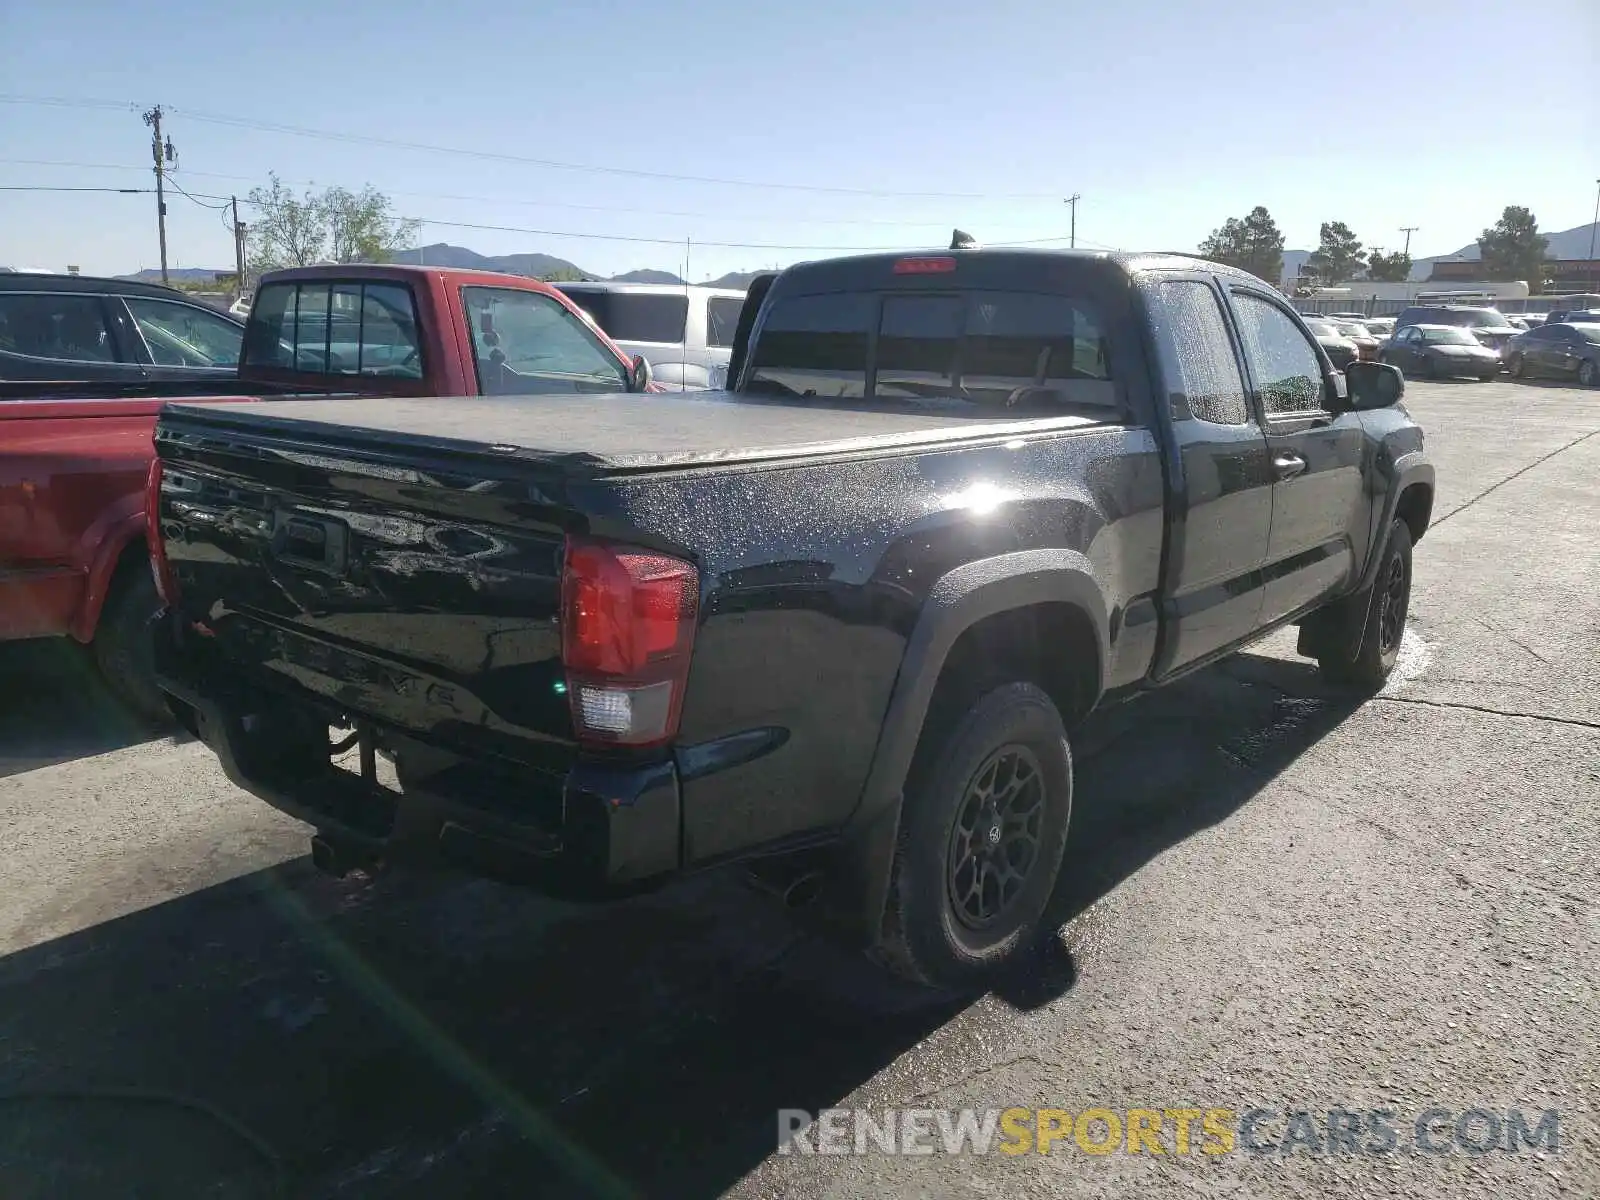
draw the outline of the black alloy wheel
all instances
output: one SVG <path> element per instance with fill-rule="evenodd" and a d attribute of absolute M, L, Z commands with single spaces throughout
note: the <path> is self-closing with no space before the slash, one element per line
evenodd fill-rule
<path fill-rule="evenodd" d="M 1012 743 L 993 752 L 972 776 L 951 831 L 946 881 L 952 912 L 970 929 L 986 929 L 1010 914 L 1022 892 L 1038 859 L 1046 795 L 1040 761 L 1028 747 Z"/>

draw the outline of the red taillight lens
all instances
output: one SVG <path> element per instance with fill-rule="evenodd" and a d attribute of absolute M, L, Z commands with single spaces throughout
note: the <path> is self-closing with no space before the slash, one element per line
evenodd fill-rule
<path fill-rule="evenodd" d="M 917 274 L 938 274 L 955 272 L 958 263 L 954 257 L 940 256 L 938 257 L 916 257 L 899 259 L 895 262 L 892 269 L 893 273 L 898 275 Z"/>
<path fill-rule="evenodd" d="M 692 563 L 658 553 L 574 537 L 568 539 L 562 578 L 562 654 L 575 728 L 580 738 L 629 745 L 656 745 L 676 735 L 698 611 L 698 572 Z"/>
<path fill-rule="evenodd" d="M 154 458 L 147 474 L 145 501 L 146 539 L 157 592 L 164 604 L 171 606 L 177 604 L 178 588 L 166 553 L 161 527 L 160 505 L 162 476 L 162 464 L 159 458 Z"/>

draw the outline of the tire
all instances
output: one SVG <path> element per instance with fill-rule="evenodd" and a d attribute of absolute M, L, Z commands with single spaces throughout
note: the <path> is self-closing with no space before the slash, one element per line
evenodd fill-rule
<path fill-rule="evenodd" d="M 1600 385 L 1600 371 L 1594 360 L 1586 359 L 1580 363 L 1577 374 L 1578 381 L 1582 386 L 1592 387 Z"/>
<path fill-rule="evenodd" d="M 167 725 L 173 719 L 155 677 L 154 648 L 150 622 L 161 608 L 147 560 L 142 557 L 123 566 L 117 573 L 101 613 L 92 648 L 101 675 L 118 700 L 143 721 Z"/>
<path fill-rule="evenodd" d="M 1513 354 L 1507 364 L 1509 373 L 1515 379 L 1527 379 L 1525 357 L 1520 354 Z"/>
<path fill-rule="evenodd" d="M 1421 374 L 1423 378 L 1431 380 L 1438 378 L 1438 370 L 1435 362 L 1431 357 L 1423 356 L 1421 359 Z"/>
<path fill-rule="evenodd" d="M 1009 683 L 982 694 L 967 708 L 942 716 L 932 709 L 912 767 L 904 799 L 880 957 L 894 974 L 928 987 L 957 992 L 977 990 L 1029 949 L 1056 883 L 1070 821 L 1073 780 L 1070 748 L 1060 714 L 1044 691 L 1029 683 Z M 983 798 L 985 788 L 1001 803 L 997 814 Z"/>
<path fill-rule="evenodd" d="M 1497 378 L 1498 372 L 1482 373 L 1478 377 L 1481 382 L 1493 382 Z"/>
<path fill-rule="evenodd" d="M 1331 646 L 1318 652 L 1318 663 L 1323 676 L 1330 682 L 1375 691 L 1383 686 L 1397 661 L 1407 618 L 1412 577 L 1412 540 L 1408 525 L 1399 519 L 1392 522 L 1373 585 L 1339 603 L 1352 606 L 1362 614 L 1361 636 L 1352 655 L 1347 648 Z"/>

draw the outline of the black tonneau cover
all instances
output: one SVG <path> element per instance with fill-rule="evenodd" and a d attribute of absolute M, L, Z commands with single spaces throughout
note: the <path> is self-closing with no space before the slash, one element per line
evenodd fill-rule
<path fill-rule="evenodd" d="M 416 398 L 361 397 L 260 402 L 246 406 L 172 404 L 166 409 L 169 419 L 217 428 L 348 447 L 464 450 L 533 459 L 583 470 L 658 470 L 892 448 L 1103 425 L 1102 420 L 1080 414 L 1009 420 L 992 411 L 910 406 L 840 407 L 821 401 L 769 401 L 715 391 L 688 395 L 648 394 Z"/>

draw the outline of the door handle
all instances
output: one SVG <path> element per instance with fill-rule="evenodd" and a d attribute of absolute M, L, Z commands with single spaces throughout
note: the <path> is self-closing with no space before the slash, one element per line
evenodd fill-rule
<path fill-rule="evenodd" d="M 1273 465 L 1276 476 L 1281 480 L 1292 478 L 1304 472 L 1308 465 L 1304 458 L 1296 454 L 1285 452 L 1281 452 L 1273 458 Z"/>

